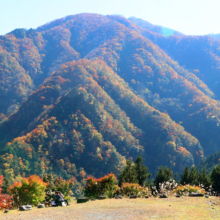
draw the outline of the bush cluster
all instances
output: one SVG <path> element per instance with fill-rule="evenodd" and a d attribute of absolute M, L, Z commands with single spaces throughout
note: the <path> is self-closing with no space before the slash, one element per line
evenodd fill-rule
<path fill-rule="evenodd" d="M 198 186 L 194 186 L 187 184 L 189 185 L 182 185 L 178 186 L 175 190 L 176 194 L 180 196 L 188 196 L 189 194 L 195 192 L 193 193 L 198 193 L 205 194 L 206 192 L 202 187 Z"/>
<path fill-rule="evenodd" d="M 70 200 L 70 199 L 72 195 L 72 191 L 71 189 L 73 188 L 75 180 L 74 178 L 67 180 L 66 180 L 61 177 L 55 177 L 51 174 L 45 174 L 43 178 L 43 180 L 47 185 L 45 192 L 45 199 L 46 201 L 50 201 L 53 200 L 55 192 L 58 191 L 62 192 L 63 196 L 64 194 L 65 199 Z"/>
<path fill-rule="evenodd" d="M 140 186 L 139 184 L 135 183 L 123 183 L 121 187 L 117 187 L 119 188 L 115 191 L 115 195 L 120 195 L 125 197 L 136 196 L 139 198 L 142 198 L 146 196 L 149 196 L 151 192 L 151 190 L 147 187 Z"/>
<path fill-rule="evenodd" d="M 109 174 L 101 178 L 97 179 L 90 177 L 87 178 L 87 183 L 84 190 L 85 196 L 89 197 L 90 198 L 96 198 L 102 195 L 106 195 L 106 196 L 111 198 L 117 188 L 117 179 L 115 175 L 113 174 Z"/>
<path fill-rule="evenodd" d="M 66 180 L 62 178 L 55 177 L 51 174 L 47 174 L 42 178 L 37 175 L 33 175 L 26 178 L 22 178 L 18 181 L 14 182 L 12 185 L 8 185 L 7 179 L 4 179 L 3 176 L 0 176 L 0 209 L 10 209 L 14 207 L 18 207 L 22 205 L 37 205 L 45 201 L 50 201 L 54 199 L 55 191 L 61 191 L 64 195 L 65 199 L 69 200 L 72 193 L 71 190 L 74 184 L 74 179 Z M 8 188 L 5 187 L 8 186 Z"/>

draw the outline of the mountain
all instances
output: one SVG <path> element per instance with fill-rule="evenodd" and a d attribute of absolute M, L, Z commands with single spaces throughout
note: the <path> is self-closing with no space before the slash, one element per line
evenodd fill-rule
<path fill-rule="evenodd" d="M 219 134 L 220 112 L 218 79 L 219 71 L 218 67 L 220 42 L 209 37 L 189 36 L 175 34 L 169 37 L 161 35 L 148 25 L 144 26 L 120 16 L 104 16 L 96 14 L 78 14 L 59 19 L 44 25 L 34 30 L 17 29 L 6 35 L 0 37 L 0 49 L 1 53 L 0 64 L 0 97 L 2 98 L 0 106 L 0 117 L 2 121 L 0 125 L 0 171 L 11 180 L 21 175 L 29 175 L 35 173 L 42 175 L 46 172 L 53 172 L 66 178 L 73 176 L 82 178 L 88 175 L 93 175 L 98 177 L 110 172 L 118 174 L 125 164 L 126 159 L 135 159 L 138 154 L 142 155 L 145 163 L 153 173 L 161 164 L 171 167 L 178 173 L 186 166 L 197 165 L 205 157 L 219 150 L 220 138 Z"/>
<path fill-rule="evenodd" d="M 204 169 L 206 169 L 206 171 L 210 173 L 214 167 L 218 165 L 220 161 L 220 151 L 217 151 L 216 153 L 209 155 L 206 159 L 201 161 L 197 168 L 200 172 L 201 171 Z"/>
<path fill-rule="evenodd" d="M 142 34 L 149 39 L 155 44 L 156 44 L 162 49 L 166 52 L 166 54 L 179 63 L 179 65 L 191 72 L 195 75 L 207 85 L 214 94 L 214 98 L 218 100 L 220 99 L 219 74 L 219 69 L 220 63 L 219 59 L 220 55 L 219 50 L 219 44 L 220 44 L 219 40 L 214 39 L 209 36 L 177 36 L 173 35 L 170 37 L 166 37 L 159 35 L 153 34 L 146 30 L 142 30 Z"/>
<path fill-rule="evenodd" d="M 149 22 L 139 18 L 133 17 L 131 17 L 127 19 L 138 25 L 141 27 L 142 27 L 156 33 L 160 34 L 164 36 L 169 36 L 174 35 L 178 36 L 182 36 L 185 35 L 181 33 L 172 29 L 158 25 L 154 25 Z"/>
<path fill-rule="evenodd" d="M 209 34 L 207 35 L 215 39 L 220 39 L 220 34 Z"/>

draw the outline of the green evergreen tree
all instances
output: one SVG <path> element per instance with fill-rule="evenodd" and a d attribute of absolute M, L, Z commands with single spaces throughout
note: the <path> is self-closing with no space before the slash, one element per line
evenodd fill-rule
<path fill-rule="evenodd" d="M 121 186 L 124 182 L 131 183 L 138 183 L 137 174 L 136 170 L 134 165 L 132 165 L 132 161 L 128 160 L 127 159 L 126 164 L 127 164 L 125 168 L 122 171 L 119 176 L 119 186 Z"/>
<path fill-rule="evenodd" d="M 144 186 L 144 183 L 145 185 L 147 179 L 151 177 L 151 173 L 148 172 L 148 168 L 144 165 L 142 157 L 139 154 L 135 162 L 135 168 L 137 175 L 137 177 L 139 185 Z"/>
<path fill-rule="evenodd" d="M 208 176 L 205 168 L 204 168 L 202 172 L 203 173 L 200 173 L 198 180 L 200 181 L 198 182 L 204 185 L 205 189 L 208 189 L 211 184 L 212 186 L 211 180 L 209 174 Z"/>
<path fill-rule="evenodd" d="M 186 167 L 184 168 L 186 169 L 184 169 L 182 174 L 181 175 L 180 183 L 183 185 L 190 183 L 189 182 L 189 180 L 190 170 L 188 166 Z"/>
<path fill-rule="evenodd" d="M 189 179 L 189 184 L 194 185 L 199 185 L 199 178 L 200 174 L 196 169 L 195 167 L 192 167 L 190 172 Z"/>
<path fill-rule="evenodd" d="M 159 183 L 166 182 L 164 181 L 169 181 L 172 177 L 173 176 L 173 172 L 171 168 L 160 166 L 157 173 L 156 174 L 155 181 L 154 179 L 154 184 L 157 188 L 158 190 L 159 188 Z"/>
<path fill-rule="evenodd" d="M 215 191 L 220 192 L 220 165 L 216 165 L 218 166 L 214 167 L 211 173 L 211 176 L 210 176 L 212 184 L 213 184 L 213 187 Z"/>
<path fill-rule="evenodd" d="M 199 185 L 199 183 L 202 183 L 202 174 L 199 173 L 199 171 L 197 171 L 195 167 L 192 167 L 190 170 L 188 166 L 184 169 L 184 170 L 182 174 L 181 173 L 181 178 L 180 183 L 183 185 L 187 184 L 194 185 Z"/>

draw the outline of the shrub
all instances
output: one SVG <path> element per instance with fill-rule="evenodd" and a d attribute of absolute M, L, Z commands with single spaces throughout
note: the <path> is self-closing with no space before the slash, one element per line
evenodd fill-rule
<path fill-rule="evenodd" d="M 13 197 L 10 195 L 6 194 L 2 194 L 1 196 L 0 194 L 0 208 L 3 209 L 8 209 L 12 208 L 13 204 Z"/>
<path fill-rule="evenodd" d="M 2 190 L 2 188 L 1 188 L 3 184 L 3 176 L 0 176 L 0 207 L 1 209 L 10 208 L 12 207 L 12 196 L 11 196 L 7 194 L 1 194 Z"/>
<path fill-rule="evenodd" d="M 25 204 L 37 205 L 38 203 L 43 201 L 45 198 L 45 191 L 47 184 L 48 183 L 44 183 L 42 179 L 40 179 L 40 177 L 36 175 L 33 175 L 27 178 L 23 178 L 22 177 L 21 182 L 15 182 L 13 185 L 9 186 L 9 191 L 13 196 L 13 197 L 15 204 L 19 206 Z"/>
<path fill-rule="evenodd" d="M 147 187 L 143 187 L 138 184 L 134 183 L 123 183 L 122 186 L 115 191 L 115 194 L 120 195 L 127 196 L 129 197 L 131 195 L 137 195 L 135 196 L 142 198 L 140 197 L 144 197 L 148 195 L 148 196 L 150 195 L 150 191 Z"/>
<path fill-rule="evenodd" d="M 57 191 L 61 191 L 65 198 L 65 199 L 70 200 L 72 193 L 71 189 L 73 188 L 75 179 L 73 178 L 68 180 L 64 180 L 64 179 L 60 177 L 61 178 L 56 177 L 56 178 L 51 174 L 46 174 L 43 178 L 43 180 L 46 184 L 47 182 L 46 193 L 46 198 L 45 196 L 46 201 L 54 200 L 53 199 L 56 190 Z"/>
<path fill-rule="evenodd" d="M 207 192 L 204 189 L 198 186 L 186 185 L 182 185 L 184 186 L 179 186 L 173 191 L 176 192 L 177 195 L 183 196 L 187 196 L 191 193 L 193 192 L 205 194 Z"/>
<path fill-rule="evenodd" d="M 176 189 L 178 185 L 174 179 L 169 179 L 171 180 L 167 181 L 157 184 L 159 185 L 158 190 L 156 186 L 152 186 L 151 191 L 152 191 L 152 195 L 155 197 L 159 195 L 160 196 L 169 196 L 173 194 L 174 189 Z"/>
<path fill-rule="evenodd" d="M 84 192 L 84 188 L 86 184 L 86 180 L 81 180 L 80 182 L 76 181 L 75 180 L 74 185 L 72 189 L 73 193 L 73 196 L 77 199 L 83 196 Z"/>
<path fill-rule="evenodd" d="M 123 183 L 121 188 L 122 188 L 123 193 L 125 196 L 136 195 L 136 197 L 139 191 L 139 184 L 131 183 Z"/>
<path fill-rule="evenodd" d="M 75 179 L 73 178 L 68 180 L 64 180 L 62 177 L 58 178 L 58 176 L 55 180 L 55 186 L 56 190 L 57 190 L 62 192 L 65 198 L 65 199 L 70 200 L 71 196 L 72 196 L 72 192 L 71 190 L 74 184 Z"/>
<path fill-rule="evenodd" d="M 107 195 L 110 197 L 113 196 L 113 192 L 116 190 L 117 186 L 116 187 L 117 180 L 115 175 L 113 174 L 109 174 L 105 176 L 98 179 L 97 179 L 90 177 L 87 178 L 87 183 L 84 190 L 85 196 L 92 198 L 96 198 L 105 193 Z"/>

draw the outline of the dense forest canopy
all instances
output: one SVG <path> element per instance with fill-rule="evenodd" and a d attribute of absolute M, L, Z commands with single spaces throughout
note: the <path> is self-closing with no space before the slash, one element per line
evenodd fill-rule
<path fill-rule="evenodd" d="M 171 167 L 176 172 L 180 172 L 187 166 L 197 165 L 207 156 L 219 150 L 220 134 L 220 69 L 220 41 L 209 36 L 187 36 L 175 31 L 151 24 L 140 19 L 134 18 L 127 19 L 121 16 L 112 15 L 104 16 L 96 14 L 78 14 L 59 19 L 44 25 L 36 29 L 17 29 L 5 35 L 0 37 L 0 173 L 12 180 L 20 176 L 25 176 L 35 174 L 42 176 L 46 173 L 51 172 L 65 178 L 75 176 L 79 179 L 89 175 L 99 177 L 111 172 L 118 175 L 126 164 L 126 159 L 133 160 L 140 154 L 152 173 L 161 165 Z"/>

